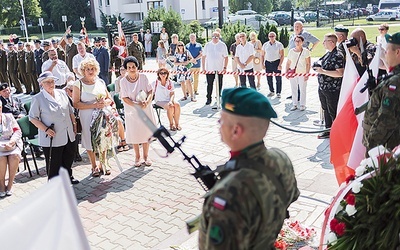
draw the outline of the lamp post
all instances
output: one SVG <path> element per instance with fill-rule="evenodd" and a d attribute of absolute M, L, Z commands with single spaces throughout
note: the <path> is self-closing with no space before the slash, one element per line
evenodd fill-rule
<path fill-rule="evenodd" d="M 24 10 L 23 0 L 20 0 L 21 8 L 22 8 L 22 12 L 24 24 L 25 29 L 26 41 L 29 42 L 28 35 L 28 31 L 26 21 Z"/>
<path fill-rule="evenodd" d="M 112 26 L 110 22 L 110 16 L 106 16 L 107 22 L 105 26 L 106 26 L 108 40 L 109 48 L 113 47 L 112 46 L 112 42 L 111 29 Z"/>
<path fill-rule="evenodd" d="M 67 21 L 67 16 L 65 15 L 62 16 L 62 21 L 63 21 L 65 26 L 65 30 L 67 30 L 67 23 L 66 25 Z"/>

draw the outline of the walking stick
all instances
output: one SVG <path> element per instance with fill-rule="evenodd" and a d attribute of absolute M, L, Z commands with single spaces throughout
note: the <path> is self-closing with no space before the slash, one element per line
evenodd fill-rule
<path fill-rule="evenodd" d="M 51 135 L 50 140 L 49 154 L 48 165 L 48 170 L 47 175 L 49 176 L 50 171 L 51 167 L 52 152 L 52 148 L 53 138 Z M 47 128 L 54 130 L 54 123 L 53 123 Z M 47 135 L 46 136 L 47 138 Z"/>

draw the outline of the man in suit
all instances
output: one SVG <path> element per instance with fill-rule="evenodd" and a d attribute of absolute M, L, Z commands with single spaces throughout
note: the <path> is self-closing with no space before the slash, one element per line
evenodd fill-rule
<path fill-rule="evenodd" d="M 7 68 L 7 54 L 4 48 L 4 46 L 2 42 L 0 40 L 0 83 L 8 83 Z"/>
<path fill-rule="evenodd" d="M 27 82 L 25 84 L 30 86 L 31 90 L 33 87 L 33 91 L 29 94 L 33 95 L 39 92 L 40 91 L 39 86 L 37 80 L 37 78 L 35 66 L 35 57 L 34 53 L 32 50 L 31 42 L 30 44 L 29 42 L 25 44 L 26 50 L 25 58 L 26 62 L 26 78 Z"/>
<path fill-rule="evenodd" d="M 73 41 L 73 35 L 71 34 L 67 34 L 66 36 L 67 42 L 65 51 L 66 53 L 66 64 L 67 64 L 70 71 L 73 71 L 72 62 L 73 57 L 77 54 L 78 54 L 77 46 Z"/>
<path fill-rule="evenodd" d="M 100 66 L 99 78 L 101 78 L 105 83 L 107 86 L 109 83 L 108 76 L 108 72 L 110 61 L 109 53 L 108 52 L 106 48 L 101 45 L 101 38 L 99 37 L 95 37 L 94 39 L 94 43 L 95 45 L 93 50 L 93 54 L 95 57 Z"/>
<path fill-rule="evenodd" d="M 138 34 L 138 38 L 139 42 L 141 42 L 144 47 L 145 37 L 145 33 L 143 29 L 140 29 L 140 33 Z"/>
<path fill-rule="evenodd" d="M 37 76 L 41 74 L 41 69 L 43 61 L 42 60 L 43 55 L 44 51 L 41 47 L 41 41 L 39 40 L 35 40 L 34 43 L 35 47 L 34 54 L 35 60 L 35 64 L 36 74 Z"/>
<path fill-rule="evenodd" d="M 19 94 L 23 92 L 21 85 L 21 83 L 18 77 L 18 66 L 17 53 L 15 50 L 15 46 L 13 43 L 9 43 L 8 46 L 9 51 L 7 55 L 7 60 L 8 72 L 10 79 L 11 83 L 13 84 L 16 89 L 16 94 Z"/>

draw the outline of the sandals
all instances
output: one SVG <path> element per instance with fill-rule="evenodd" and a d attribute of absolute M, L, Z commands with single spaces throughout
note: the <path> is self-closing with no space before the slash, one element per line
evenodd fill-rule
<path fill-rule="evenodd" d="M 170 124 L 170 131 L 175 131 L 178 129 L 172 124 Z"/>
<path fill-rule="evenodd" d="M 101 172 L 98 167 L 96 167 L 93 169 L 92 170 L 91 176 L 94 177 L 100 177 L 101 173 Z"/>
<path fill-rule="evenodd" d="M 104 169 L 100 170 L 100 174 L 109 175 L 111 174 L 111 172 L 108 168 L 105 172 L 102 170 Z"/>
<path fill-rule="evenodd" d="M 180 125 L 177 125 L 176 128 L 176 130 L 181 131 L 182 129 Z"/>
<path fill-rule="evenodd" d="M 125 140 L 121 140 L 121 144 L 117 146 L 117 148 L 118 152 L 127 151 L 130 149 L 129 145 L 126 144 L 126 140 L 124 139 Z"/>
<path fill-rule="evenodd" d="M 146 165 L 144 166 L 151 166 L 152 165 L 152 161 L 150 159 L 146 159 L 148 160 L 145 160 L 144 164 Z"/>
<path fill-rule="evenodd" d="M 185 97 L 181 98 L 180 101 L 186 101 L 187 99 L 186 95 Z"/>
<path fill-rule="evenodd" d="M 135 166 L 136 167 L 140 167 L 142 164 L 140 160 L 141 159 L 135 159 L 134 167 Z"/>

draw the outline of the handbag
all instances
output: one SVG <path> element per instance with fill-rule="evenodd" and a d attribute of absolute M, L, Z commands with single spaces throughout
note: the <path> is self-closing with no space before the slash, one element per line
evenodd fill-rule
<path fill-rule="evenodd" d="M 12 151 L 17 147 L 17 143 L 15 143 L 13 147 L 10 149 L 6 149 L 5 146 L 8 142 L 9 141 L 0 141 L 0 152 L 8 152 Z"/>
<path fill-rule="evenodd" d="M 293 74 L 297 73 L 296 72 L 297 65 L 303 51 L 303 48 L 300 53 L 294 68 L 295 69 L 291 69 L 289 68 L 286 73 L 287 75 L 287 79 L 288 78 L 294 78 L 295 76 Z M 289 75 L 287 74 L 291 74 L 292 75 Z"/>
<path fill-rule="evenodd" d="M 75 120 L 76 118 L 77 129 L 77 133 L 81 133 L 82 131 L 82 126 L 79 115 L 79 110 L 77 110 L 76 112 L 76 116 Z M 82 90 L 82 83 L 80 80 L 80 98 L 81 100 Z"/>

